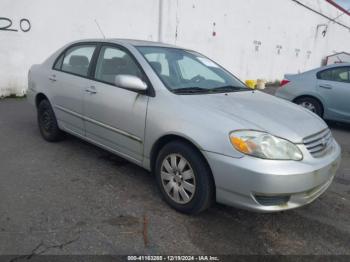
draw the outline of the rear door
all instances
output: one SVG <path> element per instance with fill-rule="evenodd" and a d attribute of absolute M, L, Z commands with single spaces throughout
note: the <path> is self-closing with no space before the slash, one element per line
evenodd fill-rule
<path fill-rule="evenodd" d="M 318 84 L 317 86 L 318 90 L 326 104 L 327 110 L 325 117 L 327 118 L 345 121 L 350 121 L 350 102 L 349 104 L 350 96 L 350 67 L 346 66 L 338 67 L 327 69 L 318 73 L 317 76 L 318 80 Z"/>
<path fill-rule="evenodd" d="M 89 71 L 93 54 L 96 48 L 96 43 L 83 43 L 79 44 L 75 44 L 64 51 L 56 61 L 49 80 L 52 82 L 51 94 L 51 102 L 54 108 L 59 125 L 70 132 L 83 136 L 85 135 L 85 130 L 83 118 L 83 99 L 84 91 L 90 84 L 91 79 L 88 79 Z"/>
<path fill-rule="evenodd" d="M 136 76 L 144 80 L 146 77 L 142 69 L 128 50 L 122 47 L 114 45 L 103 45 L 100 49 L 99 55 L 97 56 L 96 67 L 93 73 L 93 80 L 90 85 L 84 96 L 84 109 L 85 117 L 86 135 L 89 139 L 122 155 L 135 162 L 141 162 L 143 157 L 143 145 L 147 106 L 149 97 L 145 95 L 119 87 L 114 84 L 115 77 L 120 74 Z"/>

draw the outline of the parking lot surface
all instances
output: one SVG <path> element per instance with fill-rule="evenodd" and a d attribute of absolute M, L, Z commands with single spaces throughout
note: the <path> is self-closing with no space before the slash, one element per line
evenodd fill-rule
<path fill-rule="evenodd" d="M 258 214 L 216 204 L 208 211 L 196 216 L 188 216 L 175 212 L 162 201 L 151 174 L 136 166 L 105 151 L 71 136 L 58 143 L 47 143 L 41 137 L 37 127 L 35 110 L 23 99 L 0 99 L 0 254 L 126 254 L 253 254 L 350 254 L 350 126 L 342 124 L 330 124 L 333 134 L 342 147 L 342 164 L 333 183 L 327 192 L 311 204 L 299 209 L 273 214 Z"/>

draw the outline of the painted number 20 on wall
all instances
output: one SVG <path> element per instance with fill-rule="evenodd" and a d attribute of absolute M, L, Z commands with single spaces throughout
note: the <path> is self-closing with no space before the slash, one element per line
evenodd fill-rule
<path fill-rule="evenodd" d="M 12 20 L 8 18 L 4 17 L 0 17 L 0 30 L 3 31 L 10 31 L 17 32 L 20 31 L 16 28 L 14 28 Z M 22 18 L 19 22 L 19 28 L 22 32 L 26 32 L 30 31 L 31 27 L 31 24 L 29 20 L 25 18 Z"/>

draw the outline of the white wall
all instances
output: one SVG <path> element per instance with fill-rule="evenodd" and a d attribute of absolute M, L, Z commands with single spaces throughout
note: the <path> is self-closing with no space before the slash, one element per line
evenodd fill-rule
<path fill-rule="evenodd" d="M 281 79 L 285 73 L 294 73 L 319 66 L 324 57 L 335 52 L 349 52 L 350 40 L 350 31 L 310 11 L 290 0 L 179 0 L 25 0 L 0 0 L 0 16 L 11 19 L 17 32 L 0 30 L 0 96 L 14 92 L 20 94 L 26 91 L 26 74 L 31 64 L 42 62 L 47 56 L 66 43 L 77 39 L 102 37 L 94 21 L 96 18 L 107 37 L 144 39 L 158 41 L 159 21 L 162 41 L 194 49 L 211 57 L 243 79 L 251 79 L 264 78 L 268 80 Z M 299 1 L 332 18 L 338 17 L 342 13 L 323 0 L 299 0 Z M 31 31 L 23 32 L 19 29 L 19 22 L 22 18 L 27 18 L 31 24 Z M 342 15 L 338 21 L 350 26 L 350 16 Z M 327 34 L 323 38 L 322 31 L 328 26 Z M 277 52 L 277 46 L 283 46 L 279 55 Z M 0 28 L 8 23 L 0 20 Z M 257 52 L 254 43 L 261 43 Z M 21 24 L 25 30 L 27 25 L 25 21 Z M 300 50 L 297 57 L 296 50 Z"/>
<path fill-rule="evenodd" d="M 304 8 L 290 0 L 247 0 L 243 1 L 227 0 L 214 1 L 192 0 L 181 0 L 179 1 L 171 1 L 170 7 L 165 10 L 164 16 L 173 18 L 164 26 L 164 41 L 196 49 L 208 55 L 234 72 L 243 79 L 265 78 L 269 80 L 281 79 L 285 73 L 293 73 L 320 66 L 322 58 L 337 51 L 348 51 L 350 46 L 350 31 L 334 23 L 328 23 L 327 19 Z M 341 14 L 335 7 L 323 0 L 301 0 L 307 5 L 333 18 Z M 350 26 L 350 16 L 342 15 L 338 20 Z M 320 24 L 328 24 L 328 29 L 325 38 L 321 34 L 326 26 L 316 27 Z M 256 52 L 254 41 L 262 43 Z M 277 54 L 277 45 L 282 46 L 280 55 Z M 175 38 L 176 25 L 178 34 Z M 296 57 L 296 49 L 300 50 Z M 308 58 L 308 51 L 312 52 Z M 211 35 L 216 31 L 216 36 Z"/>
<path fill-rule="evenodd" d="M 58 0 L 0 0 L 0 17 L 10 18 L 13 22 L 12 28 L 19 29 L 19 21 L 23 18 L 27 18 L 31 24 L 31 30 L 25 33 L 20 31 L 16 32 L 0 30 L 0 96 L 15 92 L 19 95 L 27 89 L 26 76 L 31 64 L 40 63 L 56 50 L 69 42 L 84 38 L 98 38 L 102 37 L 94 20 L 96 19 L 107 37 L 137 38 L 151 40 L 158 40 L 158 29 L 159 5 L 158 0 Z M 6 23 L 1 22 L 0 27 Z M 23 27 L 27 25 L 24 22 Z"/>

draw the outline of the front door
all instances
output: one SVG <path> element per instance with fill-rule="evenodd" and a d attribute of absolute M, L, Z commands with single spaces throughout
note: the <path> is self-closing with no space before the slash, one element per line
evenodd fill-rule
<path fill-rule="evenodd" d="M 128 51 L 120 47 L 106 45 L 101 47 L 97 60 L 93 80 L 90 85 L 84 96 L 84 105 L 86 137 L 114 151 L 131 160 L 138 162 L 142 162 L 143 152 L 143 145 L 147 105 L 149 97 L 135 92 L 118 87 L 114 83 L 115 76 L 122 74 L 134 75 L 142 78 L 143 74 L 137 63 Z"/>
<path fill-rule="evenodd" d="M 350 105 L 349 101 L 350 97 L 350 67 L 338 67 L 324 70 L 318 74 L 318 85 L 317 87 L 326 104 L 328 112 L 325 117 L 328 118 L 346 121 L 350 121 Z"/>

